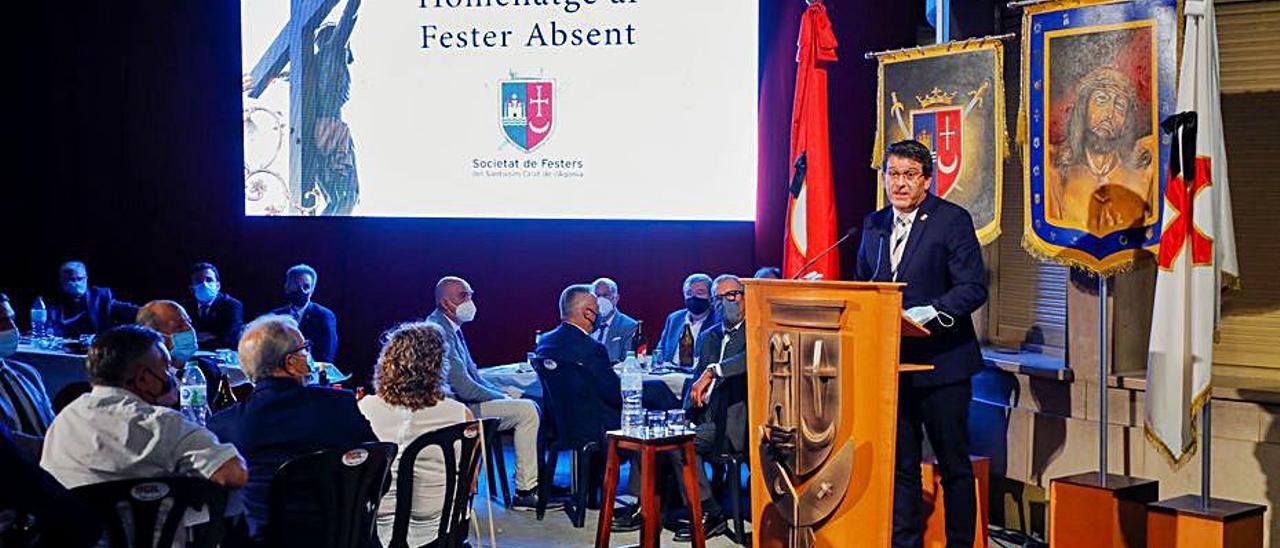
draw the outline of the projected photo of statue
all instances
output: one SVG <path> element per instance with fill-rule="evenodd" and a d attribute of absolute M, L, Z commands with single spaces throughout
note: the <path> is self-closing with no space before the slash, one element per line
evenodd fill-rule
<path fill-rule="evenodd" d="M 354 142 L 349 125 L 343 116 L 343 108 L 350 98 L 351 80 L 350 67 L 355 61 L 350 42 L 361 0 L 345 0 L 336 21 L 331 16 L 339 2 L 334 0 L 300 4 L 305 13 L 289 12 L 289 22 L 281 26 L 250 74 L 245 75 L 246 212 L 270 215 L 309 215 L 344 216 L 351 215 L 359 199 L 359 181 Z M 288 115 L 266 108 L 264 104 L 278 104 L 284 100 L 278 82 L 287 82 Z M 256 156 L 269 159 L 251 164 L 250 159 Z M 286 135 L 303 135 L 299 140 L 288 139 Z M 259 154 L 252 153 L 254 146 L 265 150 Z M 265 151 L 274 142 L 277 150 Z M 263 96 L 275 94 L 272 101 Z"/>
<path fill-rule="evenodd" d="M 1152 27 L 1146 25 L 1049 37 L 1048 111 L 1046 185 L 1046 219 L 1055 226 L 1079 229 L 1097 235 L 1153 223 L 1157 217 L 1156 119 L 1153 109 Z"/>

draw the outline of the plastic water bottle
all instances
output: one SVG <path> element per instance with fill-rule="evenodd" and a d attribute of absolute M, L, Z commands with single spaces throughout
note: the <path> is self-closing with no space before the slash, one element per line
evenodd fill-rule
<path fill-rule="evenodd" d="M 622 396 L 622 408 L 621 425 L 625 433 L 629 435 L 639 435 L 644 431 L 645 419 L 645 412 L 642 401 L 642 376 L 638 361 L 634 352 L 628 352 L 626 358 L 622 363 L 620 376 Z"/>
<path fill-rule="evenodd" d="M 31 325 L 31 336 L 36 339 L 40 339 L 46 336 L 47 328 L 47 310 L 42 297 L 39 296 L 33 301 L 30 313 Z"/>
<path fill-rule="evenodd" d="M 180 402 L 182 414 L 190 421 L 204 426 L 209 413 L 207 405 L 207 380 L 195 361 L 189 361 L 184 368 L 180 389 Z"/>

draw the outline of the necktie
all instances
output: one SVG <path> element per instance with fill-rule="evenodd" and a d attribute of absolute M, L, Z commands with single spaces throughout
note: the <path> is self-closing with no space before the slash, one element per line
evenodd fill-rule
<path fill-rule="evenodd" d="M 683 367 L 688 367 L 692 366 L 694 360 L 693 355 L 694 338 L 691 327 L 688 323 L 686 323 L 679 342 L 678 353 L 678 364 Z"/>
<path fill-rule="evenodd" d="M 23 433 L 36 436 L 44 436 L 46 426 L 35 405 L 26 390 L 24 385 L 12 370 L 5 366 L 0 366 L 0 383 L 15 411 Z"/>
<path fill-rule="evenodd" d="M 209 311 L 209 305 L 205 304 L 200 304 L 198 314 L 201 319 L 206 319 Z"/>
<path fill-rule="evenodd" d="M 905 216 L 896 216 L 895 221 L 890 258 L 892 275 L 895 281 L 898 273 L 898 267 L 901 260 L 907 239 L 910 233 L 910 224 Z"/>
<path fill-rule="evenodd" d="M 607 334 L 608 324 L 601 324 L 595 334 L 598 341 L 605 344 Z"/>

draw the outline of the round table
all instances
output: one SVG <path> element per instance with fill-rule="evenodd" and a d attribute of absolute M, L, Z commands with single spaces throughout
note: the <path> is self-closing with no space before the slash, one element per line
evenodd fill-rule
<path fill-rule="evenodd" d="M 490 367 L 480 369 L 480 376 L 487 381 L 514 396 L 541 400 L 543 396 L 542 388 L 536 373 L 526 361 Z M 646 381 L 662 381 L 677 399 L 682 399 L 685 383 L 691 378 L 690 374 L 675 372 L 664 374 L 654 374 L 645 372 L 642 377 Z"/>

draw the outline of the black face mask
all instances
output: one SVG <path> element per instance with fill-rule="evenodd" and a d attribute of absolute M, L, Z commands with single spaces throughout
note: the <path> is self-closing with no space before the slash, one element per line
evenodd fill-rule
<path fill-rule="evenodd" d="M 148 369 L 145 369 L 144 372 L 158 381 L 162 383 L 162 388 L 155 394 L 145 394 L 149 397 L 158 400 L 173 391 L 177 383 L 172 371 L 168 372 L 163 377 L 155 373 Z"/>
<path fill-rule="evenodd" d="M 294 307 L 299 308 L 303 307 L 309 302 L 310 294 L 300 290 L 294 290 L 286 293 L 286 296 L 288 300 Z"/>
<path fill-rule="evenodd" d="M 689 312 L 695 315 L 702 315 L 710 308 L 710 300 L 707 298 L 692 296 L 686 298 L 685 301 L 686 307 Z"/>
<path fill-rule="evenodd" d="M 599 330 L 601 325 L 601 316 L 593 311 L 594 317 L 588 321 L 592 322 L 591 323 L 591 331 L 594 332 Z M 585 314 L 584 317 L 585 320 Z"/>

